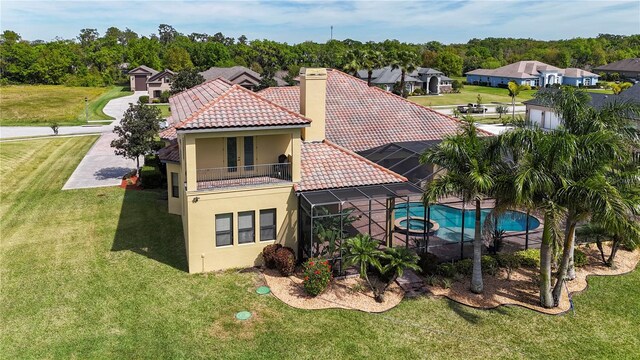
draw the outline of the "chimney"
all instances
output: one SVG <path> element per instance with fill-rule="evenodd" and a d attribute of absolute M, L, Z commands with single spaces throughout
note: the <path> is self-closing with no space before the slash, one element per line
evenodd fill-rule
<path fill-rule="evenodd" d="M 326 89 L 327 72 L 325 68 L 302 68 L 300 72 L 300 113 L 312 120 L 310 127 L 304 128 L 302 136 L 304 141 L 323 141 L 325 137 Z"/>

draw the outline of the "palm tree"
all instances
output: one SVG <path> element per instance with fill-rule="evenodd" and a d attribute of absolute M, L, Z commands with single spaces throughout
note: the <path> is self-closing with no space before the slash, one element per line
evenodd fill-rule
<path fill-rule="evenodd" d="M 459 134 L 447 137 L 435 148 L 427 150 L 421 157 L 421 163 L 430 163 L 444 168 L 447 172 L 442 176 L 430 182 L 425 189 L 424 200 L 430 202 L 435 202 L 440 198 L 453 195 L 461 198 L 466 203 L 475 200 L 475 231 L 473 243 L 473 268 L 471 286 L 471 291 L 475 293 L 482 293 L 483 287 L 481 266 L 482 246 L 481 205 L 482 200 L 491 194 L 494 184 L 494 165 L 499 164 L 494 159 L 493 152 L 489 146 L 489 139 L 480 137 L 477 128 L 475 121 L 472 117 L 465 117 Z"/>
<path fill-rule="evenodd" d="M 363 53 L 364 57 L 362 64 L 362 68 L 367 70 L 367 85 L 371 87 L 371 82 L 373 71 L 374 69 L 383 68 L 386 64 L 386 60 L 384 56 L 381 52 L 373 50 L 367 50 Z"/>
<path fill-rule="evenodd" d="M 406 51 L 401 51 L 392 56 L 391 61 L 391 65 L 392 69 L 401 69 L 401 74 L 400 85 L 401 93 L 400 95 L 404 97 L 405 93 L 405 77 L 407 73 L 410 73 L 416 70 L 418 62 L 418 56 L 413 52 L 404 50 Z"/>
<path fill-rule="evenodd" d="M 512 100 L 512 118 L 516 119 L 515 118 L 515 98 L 519 95 L 521 91 L 526 90 L 530 90 L 531 88 L 529 85 L 525 84 L 520 84 L 520 85 L 512 81 L 510 81 L 507 86 L 508 91 L 510 96 Z"/>
<path fill-rule="evenodd" d="M 376 297 L 377 297 L 377 291 L 370 281 L 367 274 L 367 270 L 370 265 L 380 270 L 381 266 L 379 259 L 382 253 L 378 248 L 379 242 L 371 238 L 370 234 L 359 234 L 354 237 L 347 240 L 346 243 L 345 252 L 343 255 L 343 260 L 346 267 L 357 265 L 360 267 L 360 275 L 367 283 Z"/>
<path fill-rule="evenodd" d="M 386 275 L 391 275 L 381 292 L 378 295 L 380 302 L 384 301 L 383 295 L 387 289 L 398 277 L 402 277 L 405 270 L 410 269 L 418 271 L 420 268 L 417 264 L 418 256 L 408 249 L 403 247 L 398 248 L 387 248 L 382 256 L 388 262 L 382 267 L 381 272 Z"/>
<path fill-rule="evenodd" d="M 353 49 L 346 52 L 345 55 L 343 69 L 346 72 L 352 74 L 357 77 L 358 76 L 358 72 L 364 68 L 363 61 L 364 63 L 364 57 L 362 52 L 358 49 Z"/>

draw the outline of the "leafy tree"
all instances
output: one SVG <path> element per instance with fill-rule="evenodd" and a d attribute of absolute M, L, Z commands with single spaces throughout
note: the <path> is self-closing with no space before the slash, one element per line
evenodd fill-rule
<path fill-rule="evenodd" d="M 193 68 L 193 64 L 191 61 L 189 53 L 184 48 L 175 46 L 171 46 L 165 51 L 164 58 L 164 62 L 165 68 L 170 69 L 177 72 L 187 69 Z"/>
<path fill-rule="evenodd" d="M 111 145 L 115 150 L 115 154 L 136 160 L 136 170 L 140 169 L 139 160 L 140 156 L 143 156 L 152 152 L 156 137 L 159 131 L 159 122 L 162 121 L 160 108 L 139 103 L 137 104 L 132 104 L 125 112 L 124 116 L 119 125 L 114 127 L 113 132 L 118 135 L 118 138 L 112 141 Z"/>
<path fill-rule="evenodd" d="M 446 173 L 442 176 L 435 179 L 428 184 L 423 195 L 425 202 L 434 202 L 441 198 L 448 196 L 458 196 L 466 203 L 475 201 L 475 231 L 473 243 L 473 268 L 471 286 L 471 291 L 475 293 L 483 293 L 483 286 L 481 266 L 482 246 L 481 203 L 486 198 L 490 197 L 494 188 L 496 168 L 495 154 L 489 144 L 489 140 L 479 136 L 476 124 L 472 117 L 466 117 L 459 134 L 446 137 L 437 147 L 427 150 L 421 157 L 421 163 L 433 164 L 445 169 Z"/>
<path fill-rule="evenodd" d="M 462 76 L 462 71 L 463 61 L 461 57 L 454 53 L 449 51 L 445 51 L 440 53 L 436 56 L 435 63 L 436 68 L 444 73 L 448 76 Z"/>
<path fill-rule="evenodd" d="M 163 45 L 166 45 L 174 41 L 177 36 L 178 36 L 178 32 L 170 25 L 164 24 L 160 24 L 158 28 L 159 40 Z"/>
<path fill-rule="evenodd" d="M 180 92 L 191 88 L 204 82 L 205 80 L 203 76 L 195 69 L 187 69 L 179 72 L 174 76 L 171 85 L 171 93 L 175 94 Z"/>
<path fill-rule="evenodd" d="M 344 57 L 344 63 L 342 67 L 344 71 L 353 75 L 357 76 L 359 71 L 364 68 L 364 53 L 357 49 L 355 49 L 347 52 Z"/>
<path fill-rule="evenodd" d="M 529 85 L 525 84 L 520 84 L 520 85 L 512 81 L 510 81 L 507 86 L 508 93 L 512 100 L 512 119 L 515 119 L 515 99 L 522 91 L 526 90 L 530 90 L 531 88 Z"/>
<path fill-rule="evenodd" d="M 454 92 L 459 93 L 464 87 L 464 85 L 462 81 L 456 79 L 452 81 L 452 88 Z"/>

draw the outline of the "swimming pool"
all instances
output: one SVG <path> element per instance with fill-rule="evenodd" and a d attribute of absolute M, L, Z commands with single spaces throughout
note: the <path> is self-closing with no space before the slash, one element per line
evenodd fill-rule
<path fill-rule="evenodd" d="M 439 229 L 433 234 L 440 238 L 451 241 L 459 242 L 462 229 L 462 210 L 444 205 L 437 204 L 429 206 L 430 210 L 430 220 L 439 224 Z M 502 214 L 498 220 L 498 229 L 506 231 L 526 231 L 527 214 L 522 212 L 509 210 Z M 474 236 L 475 216 L 475 209 L 464 211 L 464 232 L 465 240 L 472 240 Z M 424 218 L 425 213 L 425 209 L 422 203 L 414 202 L 409 204 L 409 216 Z M 395 219 L 407 218 L 407 204 L 398 204 L 395 208 Z M 533 216 L 529 216 L 529 230 L 537 229 L 540 225 L 539 220 Z M 491 209 L 481 209 L 481 223 L 483 223 Z M 410 229 L 414 222 L 410 222 Z"/>

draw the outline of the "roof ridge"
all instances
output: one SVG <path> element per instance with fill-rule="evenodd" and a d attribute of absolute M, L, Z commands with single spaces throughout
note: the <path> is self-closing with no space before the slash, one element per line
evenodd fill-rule
<path fill-rule="evenodd" d="M 239 86 L 243 91 L 245 91 L 260 100 L 266 102 L 271 105 L 290 114 L 300 118 L 307 121 L 311 123 L 313 120 L 301 114 L 286 108 L 272 101 L 261 96 L 255 92 L 254 92 L 243 87 Z M 239 85 L 234 85 L 237 86 Z"/>
<path fill-rule="evenodd" d="M 321 142 L 335 148 L 349 155 L 354 158 L 369 164 L 376 168 L 385 172 L 392 176 L 393 176 L 403 181 L 408 181 L 407 178 L 382 166 L 371 161 L 360 155 L 345 148 L 326 139 Z"/>
<path fill-rule="evenodd" d="M 220 95 L 216 97 L 201 107 L 196 111 L 179 123 L 174 126 L 177 129 L 191 121 L 196 117 L 200 115 L 206 111 L 216 103 L 220 101 L 231 93 L 240 86 L 234 84 L 230 88 Z"/>

